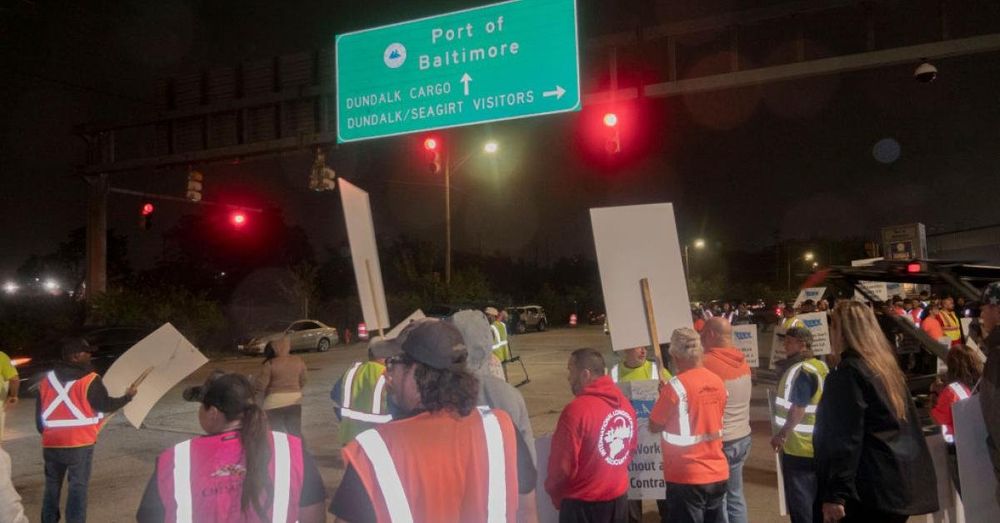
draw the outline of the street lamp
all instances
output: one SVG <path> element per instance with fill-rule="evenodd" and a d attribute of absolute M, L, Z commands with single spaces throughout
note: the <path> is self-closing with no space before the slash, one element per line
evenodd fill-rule
<path fill-rule="evenodd" d="M 814 259 L 814 253 L 810 252 L 805 252 L 804 257 L 805 261 L 813 261 Z"/>
<path fill-rule="evenodd" d="M 690 274 L 689 244 L 685 243 L 684 248 L 684 259 L 685 271 L 689 276 Z M 700 250 L 704 248 L 706 244 L 705 240 L 700 238 L 696 238 L 692 243 L 693 247 Z"/>
<path fill-rule="evenodd" d="M 452 169 L 456 171 L 469 160 L 473 155 L 472 151 L 452 166 L 450 159 L 450 147 L 445 146 L 444 150 L 445 206 L 446 245 L 445 264 L 445 281 L 446 285 L 450 284 L 452 269 L 452 246 L 450 179 Z M 496 141 L 490 140 L 483 145 L 482 151 L 492 155 L 497 153 L 499 149 L 499 145 Z M 436 152 L 441 145 L 435 138 L 427 138 L 424 143 L 425 149 Z"/>

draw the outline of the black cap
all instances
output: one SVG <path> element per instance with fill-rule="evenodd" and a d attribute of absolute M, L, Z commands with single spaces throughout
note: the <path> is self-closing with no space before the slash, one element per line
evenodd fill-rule
<path fill-rule="evenodd" d="M 802 327 L 790 327 L 783 335 L 779 335 L 779 337 L 789 337 L 797 339 L 803 342 L 807 347 L 811 347 L 813 340 L 812 332 L 808 328 Z"/>
<path fill-rule="evenodd" d="M 183 398 L 188 401 L 200 402 L 207 406 L 214 406 L 225 414 L 230 419 L 237 417 L 250 405 L 255 403 L 255 397 L 252 385 L 245 376 L 235 373 L 227 373 L 215 369 L 208 377 L 203 385 L 199 386 L 189 387 L 183 391 Z"/>
<path fill-rule="evenodd" d="M 67 359 L 78 353 L 85 352 L 94 352 L 95 348 L 90 345 L 84 338 L 65 338 L 60 342 L 61 348 L 61 354 L 63 359 Z"/>
<path fill-rule="evenodd" d="M 436 369 L 460 369 L 464 368 L 468 353 L 460 331 L 452 324 L 433 318 L 427 318 L 411 322 L 396 338 L 371 344 L 370 348 L 374 357 L 385 358 L 405 354 L 416 361 Z"/>

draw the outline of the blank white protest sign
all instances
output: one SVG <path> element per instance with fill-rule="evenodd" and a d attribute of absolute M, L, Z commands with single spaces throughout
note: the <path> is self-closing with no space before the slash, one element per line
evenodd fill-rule
<path fill-rule="evenodd" d="M 338 178 L 338 185 L 341 196 L 359 298 L 365 323 L 370 332 L 382 328 L 387 329 L 391 327 L 388 314 L 368 193 L 360 189 L 342 178 Z"/>

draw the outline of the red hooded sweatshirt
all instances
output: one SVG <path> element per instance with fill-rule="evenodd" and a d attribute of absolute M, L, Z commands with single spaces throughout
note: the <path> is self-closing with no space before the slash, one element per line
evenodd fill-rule
<path fill-rule="evenodd" d="M 585 387 L 562 412 L 553 436 L 545 488 L 558 510 L 565 498 L 587 501 L 608 501 L 623 495 L 628 489 L 628 468 L 637 445 L 637 431 L 636 416 L 632 406 L 608 376 L 602 376 Z"/>

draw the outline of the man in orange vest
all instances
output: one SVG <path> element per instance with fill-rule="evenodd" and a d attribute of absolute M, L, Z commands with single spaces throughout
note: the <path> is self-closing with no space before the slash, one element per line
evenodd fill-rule
<path fill-rule="evenodd" d="M 720 523 L 726 521 L 725 503 L 729 473 L 729 465 L 723 449 L 723 419 L 727 397 L 726 387 L 723 380 L 703 366 L 704 351 L 698 334 L 693 329 L 681 328 L 673 332 L 669 351 L 677 373 L 662 389 L 649 417 L 649 431 L 661 434 L 664 478 L 667 484 L 666 499 L 671 521 L 684 522 Z"/>
<path fill-rule="evenodd" d="M 951 346 L 962 345 L 961 327 L 958 319 L 954 311 L 954 300 L 950 297 L 944 297 L 941 302 L 941 311 L 937 314 L 937 318 L 943 329 L 945 336 L 949 338 L 951 342 Z"/>
<path fill-rule="evenodd" d="M 518 441 L 512 421 L 505 411 L 477 408 L 478 380 L 466 367 L 467 351 L 461 334 L 452 324 L 436 319 L 422 319 L 408 325 L 396 339 L 373 347 L 374 357 L 387 357 L 387 388 L 394 416 L 392 421 L 361 433 L 341 451 L 347 468 L 329 509 L 338 521 L 376 521 L 382 523 L 393 521 L 501 521 L 512 523 L 516 520 L 519 492 L 530 492 L 536 481 L 534 475 L 519 471 L 517 463 Z"/>
<path fill-rule="evenodd" d="M 63 479 L 68 475 L 68 490 L 65 518 L 70 523 L 86 521 L 87 493 L 94 447 L 99 432 L 108 418 L 104 416 L 123 407 L 136 395 L 137 385 L 131 385 L 123 397 L 110 397 L 99 375 L 94 372 L 90 363 L 92 349 L 83 338 L 63 339 L 61 348 L 62 360 L 40 381 L 36 412 L 36 426 L 42 436 L 45 482 L 41 518 L 42 523 L 57 523 L 60 518 L 59 502 Z"/>

